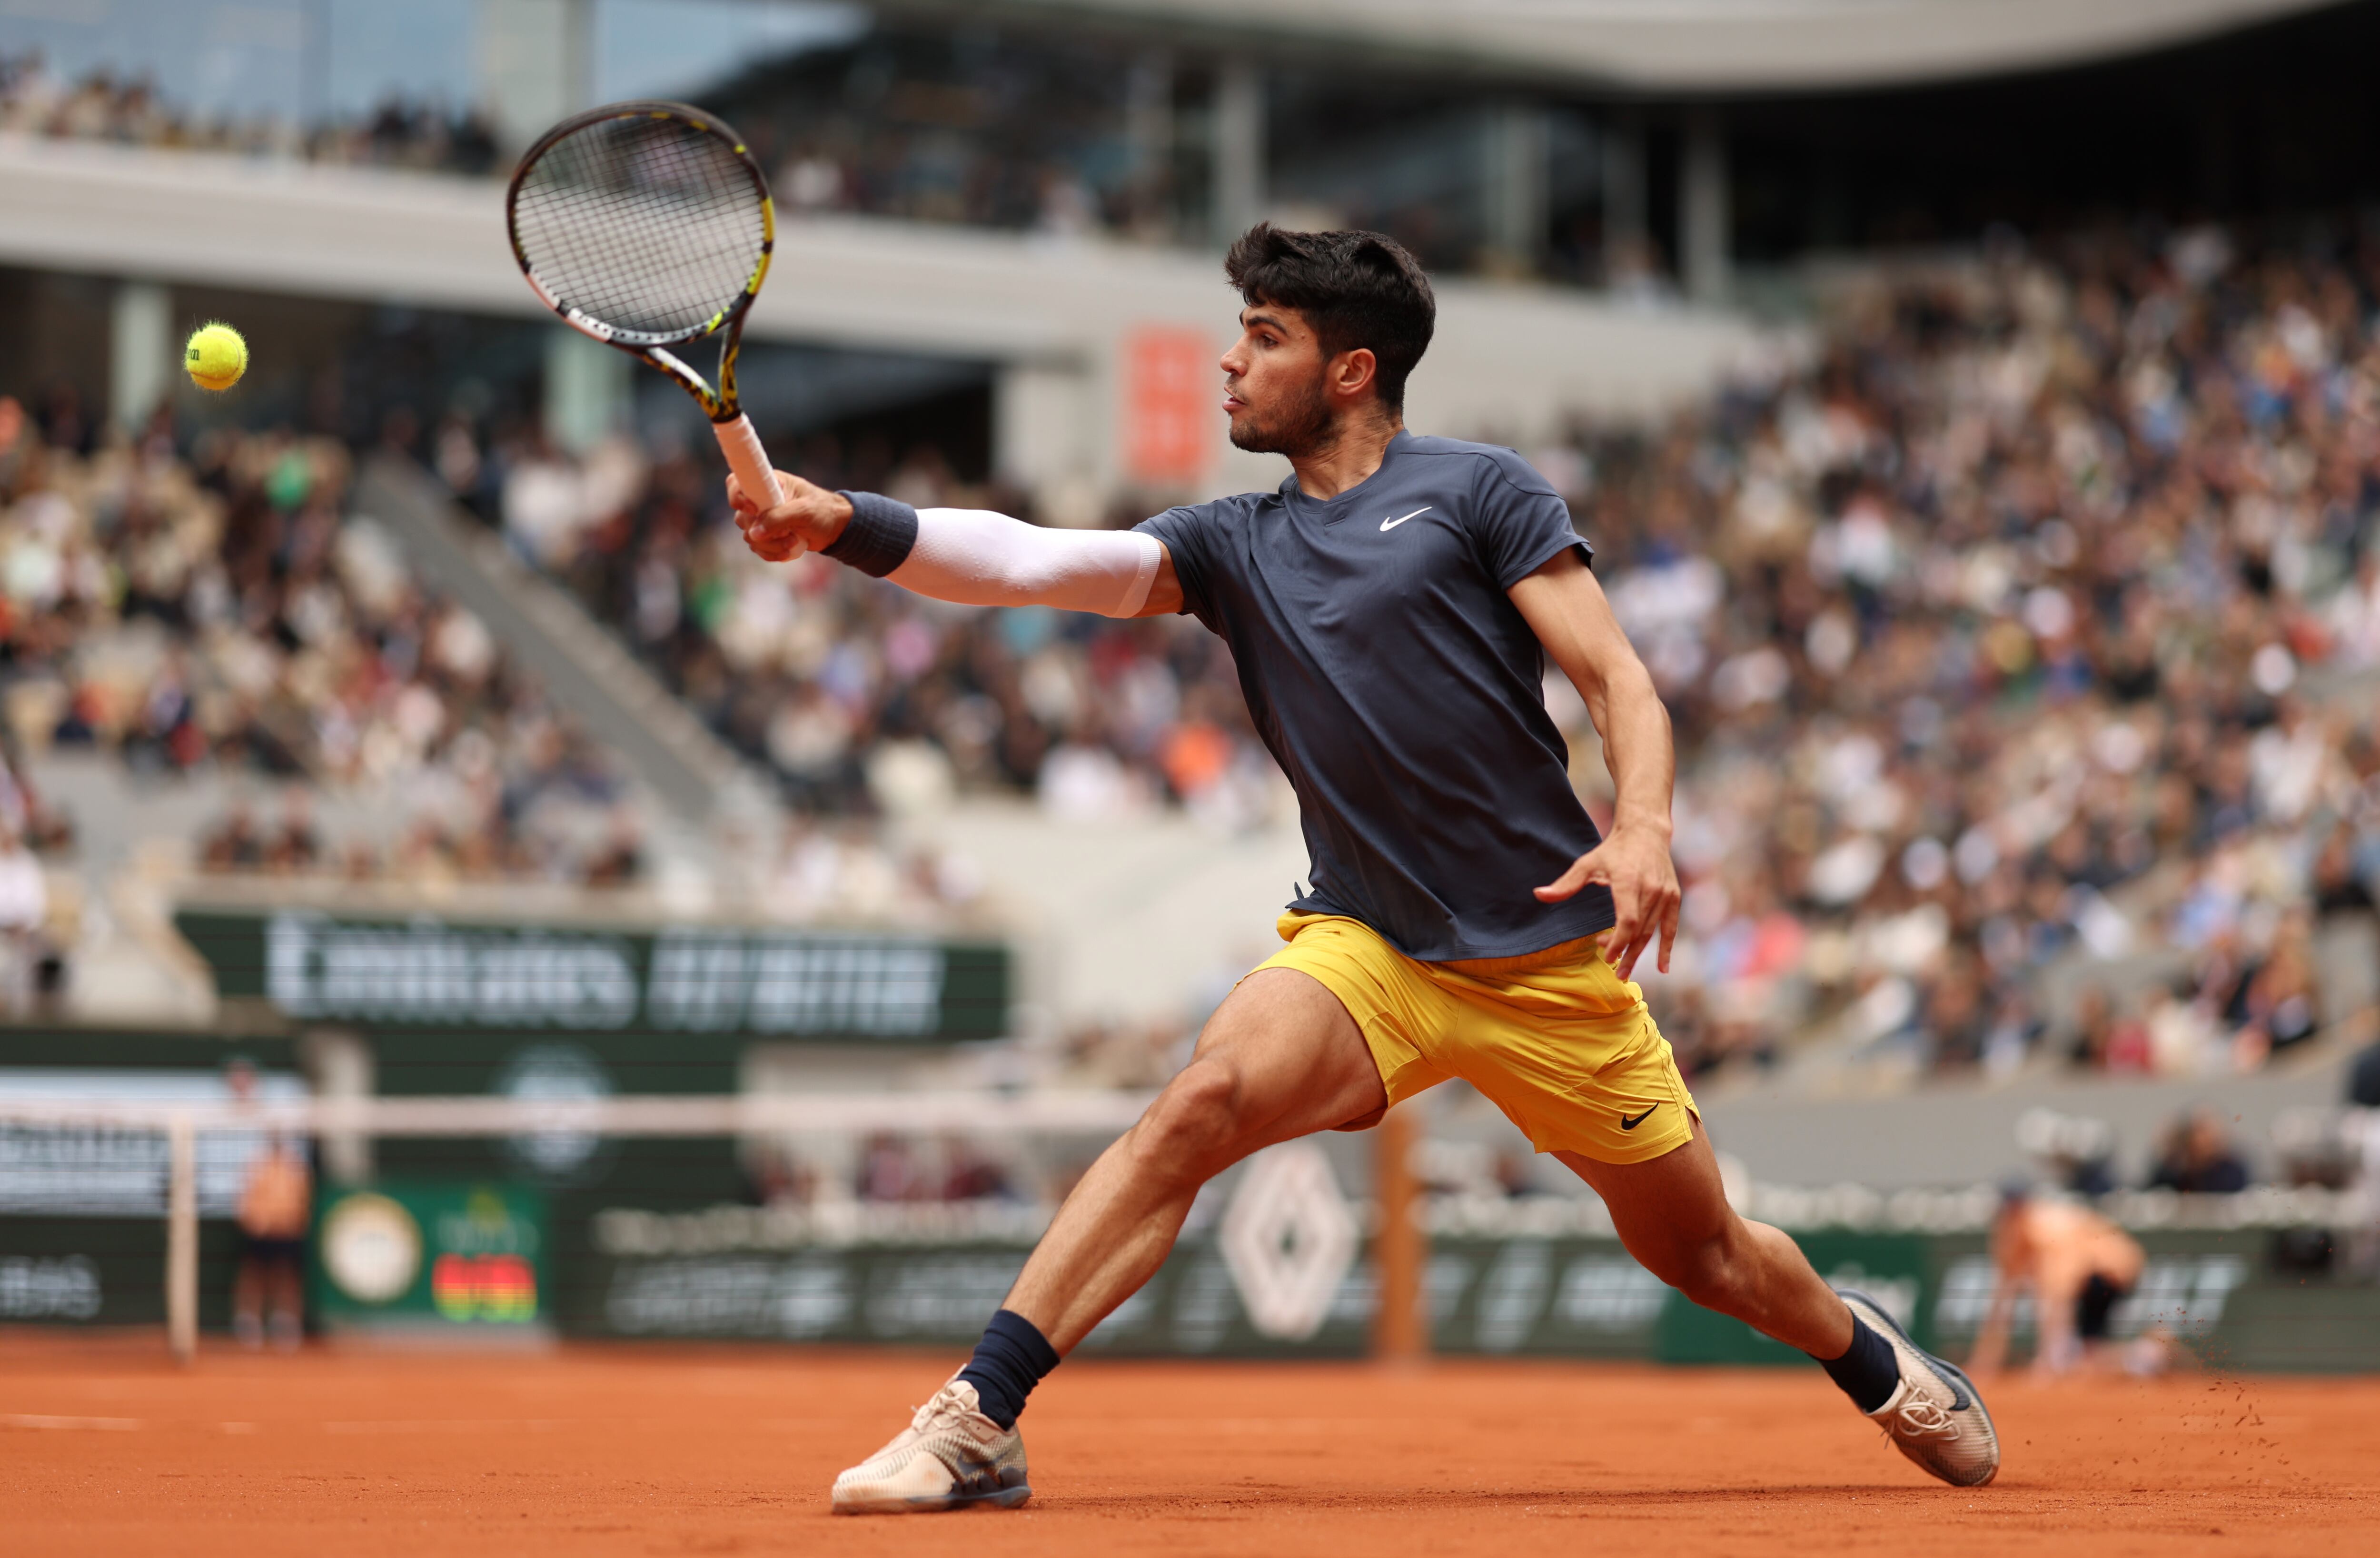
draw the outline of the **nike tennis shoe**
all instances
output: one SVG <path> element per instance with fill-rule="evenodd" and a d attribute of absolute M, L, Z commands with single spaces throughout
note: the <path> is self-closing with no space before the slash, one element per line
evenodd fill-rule
<path fill-rule="evenodd" d="M 1957 1367 L 1919 1348 L 1897 1321 L 1873 1297 L 1848 1288 L 1839 1293 L 1853 1314 L 1890 1343 L 1900 1366 L 1900 1382 L 1885 1403 L 1869 1415 L 1906 1457 L 1934 1476 L 1955 1486 L 1974 1487 L 1991 1482 L 1999 1467 L 1999 1449 L 1995 1427 L 1971 1380 Z"/>
<path fill-rule="evenodd" d="M 954 1376 L 915 1413 L 910 1427 L 864 1462 L 842 1472 L 832 1487 L 832 1510 L 838 1514 L 897 1514 L 943 1511 L 975 1506 L 1014 1507 L 1031 1497 L 1021 1435 L 1014 1429 L 1003 1429 L 981 1412 L 976 1386 Z"/>

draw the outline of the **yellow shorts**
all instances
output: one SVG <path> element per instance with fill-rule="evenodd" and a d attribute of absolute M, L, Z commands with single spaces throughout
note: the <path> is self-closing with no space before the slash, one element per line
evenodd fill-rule
<path fill-rule="evenodd" d="M 1260 966 L 1302 971 L 1330 989 L 1359 1025 L 1393 1105 L 1451 1077 L 1461 1077 L 1496 1103 L 1539 1151 L 1565 1150 L 1613 1164 L 1658 1158 L 1690 1139 L 1695 1105 L 1635 983 L 1621 980 L 1589 938 L 1514 957 L 1427 963 L 1406 956 L 1357 919 L 1288 912 L 1277 923 L 1287 946 Z"/>

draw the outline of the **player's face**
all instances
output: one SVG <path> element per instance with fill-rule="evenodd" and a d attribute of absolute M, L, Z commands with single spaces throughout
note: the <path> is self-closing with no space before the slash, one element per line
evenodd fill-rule
<path fill-rule="evenodd" d="M 1251 452 L 1298 455 L 1325 438 L 1332 418 L 1325 382 L 1330 363 L 1315 333 L 1296 310 L 1259 304 L 1242 311 L 1243 335 L 1220 361 L 1226 377 L 1223 408 L 1230 421 L 1230 438 L 1235 446 Z"/>

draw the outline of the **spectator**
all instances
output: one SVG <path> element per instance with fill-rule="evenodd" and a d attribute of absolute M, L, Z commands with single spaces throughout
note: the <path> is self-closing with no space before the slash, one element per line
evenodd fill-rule
<path fill-rule="evenodd" d="M 2085 991 L 2078 1004 L 2077 1030 L 2071 1055 L 2077 1066 L 2116 1075 L 2140 1075 L 2151 1070 L 2152 1048 L 2147 1027 L 2130 1007 L 2119 1010 L 2107 991 L 2095 985 Z"/>
<path fill-rule="evenodd" d="M 899 1202 L 930 1199 L 927 1175 L 909 1139 L 887 1132 L 869 1137 L 863 1149 L 857 1175 L 856 1193 L 858 1199 L 872 1202 Z"/>
<path fill-rule="evenodd" d="M 2346 1102 L 2360 1108 L 2380 1110 L 2380 1042 L 2364 1049 L 2357 1054 L 2349 1071 Z"/>
<path fill-rule="evenodd" d="M 266 848 L 263 862 L 267 870 L 279 874 L 301 874 L 316 870 L 322 857 L 322 846 L 315 824 L 311 794 L 302 786 L 291 785 L 284 791 L 282 825 Z"/>
<path fill-rule="evenodd" d="M 207 836 L 201 847 L 201 861 L 206 870 L 218 872 L 241 872 L 261 869 L 265 858 L 265 846 L 249 806 L 245 802 L 234 804 L 222 824 Z"/>
<path fill-rule="evenodd" d="M 2355 837 L 2350 829 L 2342 825 L 2332 829 L 2323 842 L 2313 866 L 2313 907 L 2324 919 L 2336 915 L 2369 914 L 2380 906 L 2365 875 L 2359 871 L 2355 855 Z"/>
<path fill-rule="evenodd" d="M 2321 1017 L 2313 956 L 2310 911 L 2301 907 L 2286 913 L 2267 952 L 2242 969 L 2225 1012 L 2236 1027 L 2232 1043 L 2237 1069 L 2252 1069 L 2272 1053 L 2308 1041 L 2316 1032 Z"/>
<path fill-rule="evenodd" d="M 2170 1189 L 2188 1194 L 2230 1194 L 2246 1188 L 2252 1180 L 2247 1166 L 2213 1112 L 2202 1105 L 2186 1113 L 2168 1127 L 2147 1187 Z"/>
<path fill-rule="evenodd" d="M 42 867 L 13 827 L 0 820 L 0 1006 L 18 1016 L 30 1010 L 43 991 L 42 965 L 47 955 L 45 930 L 49 910 L 48 891 Z"/>

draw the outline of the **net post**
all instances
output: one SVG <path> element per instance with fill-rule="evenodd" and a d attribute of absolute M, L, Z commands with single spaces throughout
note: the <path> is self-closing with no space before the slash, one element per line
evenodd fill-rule
<path fill-rule="evenodd" d="M 165 1296 L 169 1347 L 176 1361 L 187 1365 L 194 1360 L 197 1343 L 198 1281 L 198 1232 L 195 1129 L 191 1117 L 179 1113 L 169 1119 L 167 1132 L 169 1163 L 165 1275 Z"/>
<path fill-rule="evenodd" d="M 1371 1337 L 1373 1357 L 1380 1362 L 1412 1364 L 1426 1359 L 1430 1349 L 1427 1319 L 1424 1307 L 1423 1274 L 1427 1260 L 1426 1236 L 1418 1216 L 1418 1194 L 1412 1165 L 1415 1144 L 1414 1107 L 1390 1108 L 1375 1132 L 1375 1196 L 1378 1215 L 1374 1248 L 1378 1294 Z"/>

